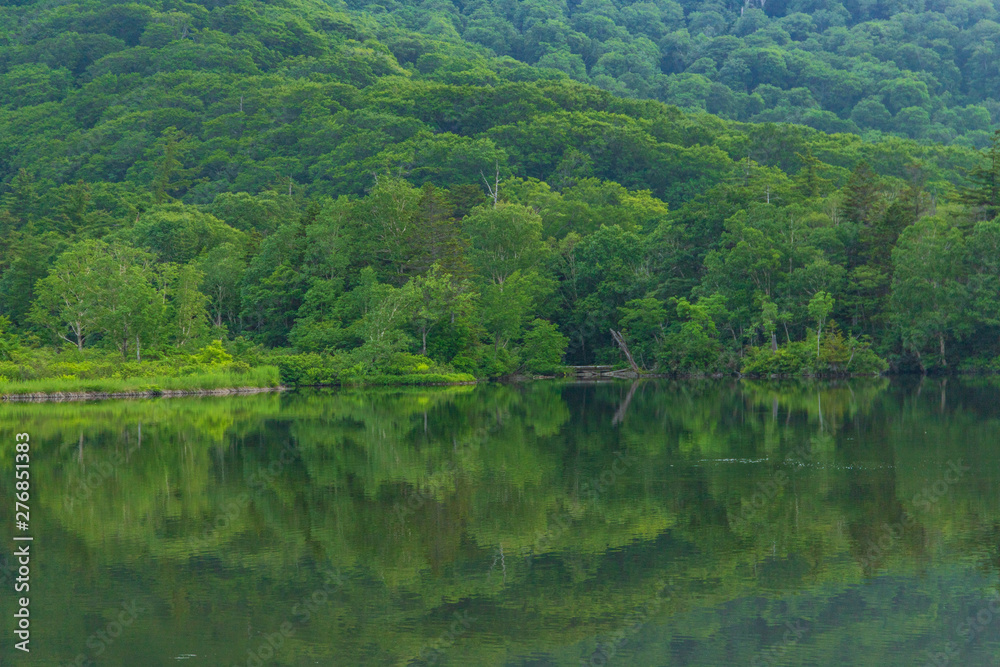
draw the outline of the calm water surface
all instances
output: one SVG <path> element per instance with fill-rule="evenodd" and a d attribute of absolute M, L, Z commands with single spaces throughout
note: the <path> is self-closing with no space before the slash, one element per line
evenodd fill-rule
<path fill-rule="evenodd" d="M 912 380 L 827 383 L 667 382 L 460 387 L 395 390 L 319 391 L 244 397 L 0 405 L 2 540 L 0 566 L 12 561 L 13 433 L 32 434 L 32 653 L 14 651 L 12 578 L 3 570 L 1 665 L 98 665 L 997 665 L 1000 660 L 1000 405 L 996 381 Z"/>

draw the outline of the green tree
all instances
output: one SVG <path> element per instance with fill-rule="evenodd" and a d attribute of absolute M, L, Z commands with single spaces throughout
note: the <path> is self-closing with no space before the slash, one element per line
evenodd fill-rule
<path fill-rule="evenodd" d="M 410 343 L 410 337 L 402 330 L 413 310 L 417 296 L 413 287 L 409 284 L 398 288 L 377 281 L 375 271 L 370 266 L 361 272 L 361 281 L 353 295 L 363 309 L 362 317 L 352 326 L 363 344 L 354 352 L 354 356 L 370 370 L 385 366 L 394 354 L 406 348 Z"/>
<path fill-rule="evenodd" d="M 970 183 L 959 190 L 959 200 L 974 211 L 977 220 L 991 220 L 1000 215 L 1000 130 L 996 130 L 992 135 L 989 148 L 982 153 L 986 163 L 975 166 L 969 173 L 967 179 Z"/>
<path fill-rule="evenodd" d="M 195 260 L 194 264 L 203 277 L 200 282 L 200 288 L 207 298 L 207 307 L 213 326 L 220 327 L 227 322 L 232 329 L 238 322 L 241 309 L 240 304 L 240 288 L 246 265 L 243 252 L 233 243 L 224 243 L 208 251 Z"/>
<path fill-rule="evenodd" d="M 521 353 L 525 369 L 531 373 L 551 373 L 555 371 L 562 365 L 562 361 L 569 339 L 560 332 L 557 326 L 545 320 L 537 318 L 530 323 L 527 331 L 524 335 Z"/>
<path fill-rule="evenodd" d="M 162 324 L 163 300 L 152 283 L 154 267 L 152 255 L 123 244 L 108 244 L 101 241 L 83 241 L 71 247 L 61 255 L 47 276 L 39 282 L 36 300 L 30 315 L 33 321 L 52 330 L 57 336 L 75 344 L 82 350 L 87 339 L 95 333 L 103 333 L 127 357 L 132 346 L 137 360 L 141 360 L 141 351 L 144 345 L 155 338 Z"/>
<path fill-rule="evenodd" d="M 981 324 L 993 327 L 1000 327 L 1000 220 L 996 220 L 978 222 L 967 240 L 967 265 L 969 269 L 968 287 L 970 308 L 969 315 Z"/>
<path fill-rule="evenodd" d="M 78 350 L 82 350 L 88 338 L 98 331 L 98 264 L 107 247 L 103 242 L 90 240 L 77 243 L 60 255 L 46 277 L 40 280 L 35 287 L 36 297 L 29 315 L 31 321 L 50 330 L 54 335 L 77 346 Z"/>
<path fill-rule="evenodd" d="M 170 317 L 174 324 L 173 340 L 177 346 L 184 346 L 203 337 L 207 331 L 209 322 L 206 306 L 209 299 L 200 289 L 206 275 L 193 264 L 177 267 L 168 265 L 161 268 L 161 273 L 170 270 L 166 288 L 170 298 Z"/>
<path fill-rule="evenodd" d="M 465 259 L 466 240 L 462 237 L 459 224 L 453 216 L 454 210 L 448 192 L 434 187 L 431 183 L 425 183 L 421 189 L 419 202 L 415 214 L 415 220 L 408 233 L 407 244 L 411 250 L 411 256 L 406 267 L 408 271 L 418 274 L 426 273 L 434 263 L 438 263 L 447 272 L 456 276 L 467 277 L 471 271 Z"/>
<path fill-rule="evenodd" d="M 408 243 L 416 217 L 421 196 L 420 191 L 401 179 L 380 176 L 372 191 L 363 201 L 362 218 L 365 224 L 362 250 L 381 268 L 381 276 L 399 285 L 405 280 L 404 274 L 405 266 L 412 253 Z"/>
<path fill-rule="evenodd" d="M 124 358 L 128 358 L 130 346 L 134 351 L 136 361 L 140 361 L 142 349 L 161 335 L 165 312 L 163 299 L 152 284 L 155 268 L 152 255 L 127 245 L 115 243 L 105 246 L 97 258 L 92 276 L 95 282 L 95 323 L 103 334 L 118 347 Z"/>
<path fill-rule="evenodd" d="M 194 176 L 198 171 L 196 167 L 186 168 L 184 162 L 195 146 L 195 141 L 184 132 L 172 126 L 164 129 L 151 150 L 149 157 L 155 161 L 151 167 L 152 177 L 150 188 L 156 203 L 162 204 L 185 192 L 195 183 Z"/>
<path fill-rule="evenodd" d="M 810 147 L 805 154 L 795 153 L 802 165 L 795 177 L 795 188 L 804 198 L 817 198 L 824 194 L 830 182 L 830 180 L 819 175 L 823 166 L 822 162 L 813 155 Z"/>
<path fill-rule="evenodd" d="M 10 326 L 10 320 L 4 316 L 0 315 L 0 361 L 11 361 L 13 358 L 13 353 L 20 347 L 20 343 L 17 337 L 9 332 Z"/>
<path fill-rule="evenodd" d="M 878 176 L 866 161 L 862 161 L 855 166 L 843 190 L 843 198 L 841 204 L 841 214 L 849 221 L 866 226 L 870 225 L 880 209 L 882 185 Z"/>
<path fill-rule="evenodd" d="M 130 240 L 134 245 L 156 253 L 160 261 L 186 264 L 200 255 L 224 243 L 230 243 L 238 246 L 246 244 L 247 236 L 216 218 L 193 207 L 180 204 L 171 204 L 156 207 L 144 213 L 130 231 Z"/>
<path fill-rule="evenodd" d="M 495 357 L 508 348 L 508 344 L 520 338 L 525 326 L 532 316 L 536 303 L 544 295 L 545 287 L 539 275 L 534 272 L 522 273 L 516 270 L 500 283 L 489 283 L 481 290 L 480 311 L 483 327 L 491 339 Z"/>
<path fill-rule="evenodd" d="M 26 232 L 14 232 L 4 236 L 6 248 L 4 255 L 6 265 L 0 276 L 0 312 L 9 318 L 15 326 L 22 327 L 28 324 L 27 317 L 35 300 L 38 282 L 47 275 L 55 259 L 66 248 L 66 241 L 55 232 L 50 231 L 40 234 L 33 234 Z"/>
<path fill-rule="evenodd" d="M 768 299 L 766 299 L 762 302 L 761 309 L 761 325 L 765 335 L 769 341 L 771 352 L 777 352 L 777 340 L 776 333 L 778 321 L 778 308 L 776 304 Z"/>
<path fill-rule="evenodd" d="M 713 299 L 712 303 L 690 302 L 685 298 L 676 299 L 676 311 L 678 317 L 682 322 L 678 331 L 669 335 L 662 349 L 662 357 L 667 366 L 674 371 L 687 371 L 702 372 L 714 369 L 718 363 L 721 346 L 718 339 L 716 324 L 712 313 L 717 304 Z"/>
<path fill-rule="evenodd" d="M 808 312 L 810 316 L 816 323 L 817 327 L 816 331 L 817 339 L 817 359 L 819 358 L 820 352 L 820 344 L 821 334 L 827 318 L 833 309 L 834 303 L 834 299 L 827 291 L 819 291 L 813 296 L 808 305 Z"/>
<path fill-rule="evenodd" d="M 534 266 L 540 258 L 543 247 L 541 241 L 542 222 L 540 216 L 529 208 L 518 204 L 501 203 L 495 207 L 479 207 L 462 221 L 463 231 L 470 237 L 469 259 L 475 271 L 500 287 L 514 272 L 527 270 Z"/>
<path fill-rule="evenodd" d="M 893 277 L 890 300 L 892 322 L 900 336 L 904 349 L 915 354 L 922 369 L 927 366 L 922 356 L 929 342 L 937 343 L 939 365 L 948 367 L 946 352 L 946 337 L 960 338 L 967 329 L 969 322 L 966 310 L 968 291 L 965 282 L 965 242 L 961 231 L 943 216 L 927 216 L 905 230 L 892 254 L 893 264 Z"/>
<path fill-rule="evenodd" d="M 454 323 L 457 318 L 465 318 L 470 314 L 474 295 L 467 284 L 457 280 L 443 269 L 440 264 L 435 263 L 425 275 L 413 277 L 408 285 L 413 290 L 415 307 L 411 320 L 420 338 L 422 355 L 427 355 L 427 346 L 428 336 L 431 331 L 449 322 Z"/>
<path fill-rule="evenodd" d="M 620 315 L 618 325 L 622 333 L 630 342 L 630 349 L 640 365 L 647 368 L 654 364 L 664 339 L 667 316 L 666 310 L 661 300 L 651 297 L 629 300 L 619 309 Z"/>

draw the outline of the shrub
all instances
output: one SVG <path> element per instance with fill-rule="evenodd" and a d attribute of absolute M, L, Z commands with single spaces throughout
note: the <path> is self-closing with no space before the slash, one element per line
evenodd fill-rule
<path fill-rule="evenodd" d="M 301 353 L 299 354 L 273 354 L 265 358 L 266 362 L 275 366 L 279 369 L 281 381 L 286 384 L 305 385 L 338 384 L 347 367 L 344 358 L 340 356 L 326 355 L 315 353 Z"/>
<path fill-rule="evenodd" d="M 204 366 L 220 366 L 230 364 L 233 360 L 233 356 L 223 348 L 222 341 L 217 339 L 212 341 L 210 344 L 202 348 L 192 356 L 192 362 Z"/>
<path fill-rule="evenodd" d="M 425 356 L 402 352 L 393 354 L 384 370 L 388 374 L 395 374 L 400 375 L 425 373 L 430 371 L 435 365 L 433 361 Z"/>
<path fill-rule="evenodd" d="M 1000 357 L 991 357 L 987 355 L 978 355 L 978 356 L 965 359 L 959 364 L 959 371 L 965 373 L 982 373 L 980 372 L 993 373 L 1000 372 Z M 0 373 L 2 373 L 2 365 L 0 365 Z"/>
<path fill-rule="evenodd" d="M 6 381 L 17 381 L 23 379 L 20 367 L 16 363 L 9 361 L 0 361 L 0 376 L 4 377 Z"/>
<path fill-rule="evenodd" d="M 233 373 L 241 375 L 245 375 L 249 373 L 251 369 L 251 365 L 243 361 L 235 361 L 230 365 L 230 369 Z"/>
<path fill-rule="evenodd" d="M 667 335 L 660 350 L 658 366 L 676 372 L 712 372 L 718 368 L 722 346 L 714 336 L 714 330 L 699 321 L 692 320 L 682 324 L 679 332 Z"/>
<path fill-rule="evenodd" d="M 768 347 L 750 347 L 745 357 L 741 370 L 746 375 L 815 375 L 870 374 L 884 372 L 888 367 L 887 362 L 876 355 L 867 340 L 851 336 L 846 339 L 836 326 L 831 324 L 822 340 L 818 357 L 813 342 L 813 334 L 808 334 L 806 340 L 786 343 L 773 353 Z"/>
<path fill-rule="evenodd" d="M 529 331 L 524 335 L 521 353 L 524 359 L 524 369 L 531 373 L 550 374 L 557 372 L 562 366 L 562 359 L 569 341 L 567 337 L 561 333 L 555 325 L 545 320 L 536 318 L 530 325 Z"/>

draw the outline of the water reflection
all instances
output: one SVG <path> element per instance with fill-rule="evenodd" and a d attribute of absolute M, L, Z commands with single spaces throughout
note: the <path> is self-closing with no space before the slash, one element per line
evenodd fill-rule
<path fill-rule="evenodd" d="M 996 381 L 880 380 L 830 383 L 721 381 L 560 384 L 306 392 L 218 398 L 0 406 L 4 498 L 12 495 L 12 433 L 32 433 L 37 576 L 32 582 L 33 651 L 24 664 L 205 665 L 503 664 L 776 665 L 825 664 L 991 664 L 1000 657 L 1000 603 L 997 596 L 1000 526 L 1000 461 L 995 454 L 999 431 Z M 135 620 L 116 628 L 116 618 L 131 608 Z M 10 619 L 11 597 L 2 597 L 0 613 Z M 13 657 L 7 641 L 0 656 Z"/>

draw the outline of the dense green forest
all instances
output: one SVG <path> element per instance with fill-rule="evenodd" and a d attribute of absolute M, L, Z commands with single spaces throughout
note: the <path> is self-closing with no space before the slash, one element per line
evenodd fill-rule
<path fill-rule="evenodd" d="M 656 2 L 585 0 L 580 2 L 534 1 L 424 2 L 351 0 L 348 4 L 377 14 L 384 23 L 443 38 L 456 36 L 491 49 L 495 54 L 562 71 L 572 78 L 627 96 L 650 98 L 736 120 L 801 123 L 828 132 L 890 133 L 913 138 L 985 147 L 990 126 L 1000 120 L 1000 29 L 998 5 L 987 0 L 882 0 L 875 2 L 823 0 L 663 0 Z"/>
<path fill-rule="evenodd" d="M 997 368 L 1000 360 L 1000 135 L 988 133 L 996 107 L 986 55 L 993 6 L 956 3 L 942 15 L 896 14 L 893 7 L 812 10 L 812 24 L 790 3 L 768 18 L 755 8 L 663 5 L 663 21 L 638 20 L 652 5 L 557 10 L 534 4 L 364 8 L 308 0 L 0 3 L 0 378 L 17 379 L 179 372 L 206 365 L 278 365 L 286 381 L 329 382 L 378 377 L 446 379 L 554 372 L 564 363 L 622 362 L 612 331 L 621 332 L 639 366 L 663 372 L 823 373 Z M 858 78 L 858 103 L 823 114 L 790 73 L 781 90 L 762 79 L 741 84 L 722 75 L 755 47 L 788 61 L 809 52 L 833 74 Z M 684 57 L 715 52 L 721 78 L 738 112 L 677 99 L 669 91 L 709 64 L 670 62 L 668 44 L 692 34 Z M 725 119 L 822 121 L 820 128 L 854 130 L 846 118 L 886 102 L 887 130 L 931 114 L 927 132 L 905 134 L 943 140 L 963 134 L 949 145 L 887 135 L 831 134 L 802 125 Z M 573 55 L 529 26 L 536 13 L 592 31 L 580 68 L 552 67 Z M 645 82 L 612 64 L 651 40 L 641 30 L 666 30 L 659 44 L 668 67 Z M 936 47 L 939 83 L 928 71 L 887 64 L 904 52 L 925 65 Z M 767 45 L 764 37 L 795 32 L 798 47 Z M 886 50 L 863 55 L 877 25 Z M 489 12 L 513 27 L 482 28 Z M 893 38 L 911 20 L 928 29 Z M 689 111 L 628 94 L 682 102 Z"/>

